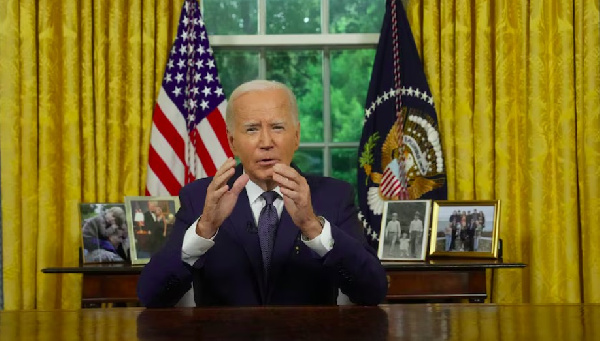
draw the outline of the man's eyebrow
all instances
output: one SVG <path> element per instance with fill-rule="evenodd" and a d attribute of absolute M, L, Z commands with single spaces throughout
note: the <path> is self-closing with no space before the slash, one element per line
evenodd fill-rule
<path fill-rule="evenodd" d="M 259 125 L 259 123 L 257 122 L 247 122 L 242 124 L 244 125 L 242 126 L 247 127 L 251 127 Z"/>

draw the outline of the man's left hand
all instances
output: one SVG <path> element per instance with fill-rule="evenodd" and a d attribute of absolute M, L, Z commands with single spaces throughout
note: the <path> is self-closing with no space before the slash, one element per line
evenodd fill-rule
<path fill-rule="evenodd" d="M 300 229 L 302 234 L 307 238 L 311 240 L 320 235 L 322 228 L 321 224 L 314 212 L 312 206 L 310 189 L 305 178 L 290 166 L 283 164 L 277 164 L 273 166 L 273 180 L 279 184 L 283 198 L 285 207 L 294 222 Z"/>

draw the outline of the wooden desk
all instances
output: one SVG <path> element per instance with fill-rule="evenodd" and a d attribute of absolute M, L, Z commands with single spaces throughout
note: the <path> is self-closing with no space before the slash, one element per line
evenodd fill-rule
<path fill-rule="evenodd" d="M 500 260 L 460 259 L 443 259 L 424 262 L 382 263 L 387 272 L 389 283 L 387 301 L 391 303 L 412 300 L 424 300 L 440 302 L 455 301 L 462 299 L 468 299 L 472 302 L 482 302 L 487 297 L 486 284 L 486 269 L 525 267 L 524 263 L 506 263 Z M 134 266 L 123 264 L 90 264 L 78 267 L 64 268 L 46 268 L 41 271 L 45 273 L 83 273 L 82 306 L 86 307 L 101 303 L 138 303 L 136 291 L 138 278 L 143 266 Z"/>
<path fill-rule="evenodd" d="M 156 310 L 137 308 L 97 309 L 42 311 L 0 311 L 0 340 L 98 340 L 125 341 L 140 340 L 144 341 L 173 340 L 318 340 L 456 340 L 461 341 L 476 340 L 499 341 L 526 340 L 539 341 L 582 340 L 600 340 L 600 305 L 493 305 L 483 304 L 471 305 L 449 304 L 398 304 L 375 307 L 346 306 L 342 307 L 267 307 L 245 308 L 183 308 Z"/>

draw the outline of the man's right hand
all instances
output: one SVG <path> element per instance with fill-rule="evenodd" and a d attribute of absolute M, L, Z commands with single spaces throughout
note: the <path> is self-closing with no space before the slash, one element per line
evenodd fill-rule
<path fill-rule="evenodd" d="M 239 194 L 248 182 L 249 178 L 247 174 L 242 174 L 234 183 L 230 190 L 227 184 L 230 178 L 234 175 L 236 162 L 233 158 L 229 158 L 218 170 L 212 180 L 207 189 L 206 197 L 202 216 L 196 226 L 196 233 L 203 238 L 209 239 L 213 237 L 223 222 L 231 213 L 237 201 Z"/>

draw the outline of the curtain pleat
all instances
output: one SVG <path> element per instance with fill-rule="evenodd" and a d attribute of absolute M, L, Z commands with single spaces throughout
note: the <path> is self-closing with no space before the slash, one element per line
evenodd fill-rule
<path fill-rule="evenodd" d="M 599 200 L 598 173 L 599 128 L 600 56 L 598 1 L 577 0 L 572 2 L 555 0 L 525 2 L 503 1 L 444 1 L 416 0 L 409 3 L 409 15 L 433 93 L 439 103 L 438 110 L 448 173 L 450 199 L 501 199 L 500 236 L 504 242 L 504 260 L 527 263 L 526 269 L 496 271 L 493 280 L 493 297 L 496 302 L 570 303 L 600 303 L 599 234 L 593 224 L 598 220 L 597 204 Z"/>
<path fill-rule="evenodd" d="M 474 74 L 473 81 L 473 144 L 478 146 L 474 153 L 474 163 L 473 167 L 474 173 L 474 198 L 481 200 L 494 199 L 496 194 L 494 186 L 495 171 L 494 162 L 495 153 L 494 122 L 494 94 L 495 88 L 493 78 L 494 52 L 488 48 L 493 44 L 492 25 L 492 11 L 494 0 L 474 1 L 474 8 L 470 14 L 474 21 L 472 25 L 473 29 L 472 38 L 473 51 L 472 56 Z M 484 83 L 488 86 L 478 86 Z"/>
<path fill-rule="evenodd" d="M 3 236 L 3 288 L 5 292 L 14 292 L 21 279 L 22 260 L 9 257 L 10 254 L 21 254 L 21 230 L 15 229 L 16 225 L 10 221 L 21 221 L 21 202 L 22 184 L 20 180 L 21 162 L 21 107 L 18 100 L 21 88 L 20 49 L 19 39 L 20 27 L 20 10 L 18 1 L 5 1 L 0 6 L 0 46 L 2 46 L 2 55 L 3 60 L 0 64 L 0 107 L 2 111 L 0 118 L 1 125 L 0 140 L 0 154 L 2 158 L 1 179 L 14 179 L 10 183 L 2 182 Z M 4 306 L 15 305 L 22 305 L 23 298 L 18 291 L 18 295 L 4 295 Z M 11 243 L 5 243 L 5 235 L 10 234 L 18 236 L 18 240 Z"/>
<path fill-rule="evenodd" d="M 600 131 L 600 45 L 599 2 L 576 0 L 574 5 L 575 41 L 575 91 L 577 131 L 577 159 L 579 190 L 578 197 L 580 201 L 579 212 L 579 218 L 581 222 L 581 258 L 583 296 L 585 302 L 600 302 L 600 248 L 597 243 L 600 239 L 600 230 L 597 225 L 600 220 L 600 181 Z M 598 328 L 595 328 L 598 336 Z"/>
<path fill-rule="evenodd" d="M 30 52 L 37 50 L 38 44 L 36 30 L 36 22 L 35 1 L 26 1 L 20 3 L 19 13 L 20 19 L 17 25 L 19 29 L 15 36 L 21 39 L 16 41 L 14 46 L 19 49 L 19 68 L 15 68 L 12 77 L 20 74 L 21 81 L 15 99 L 20 101 L 20 107 L 14 112 L 17 116 L 20 133 L 19 139 L 11 141 L 19 144 L 18 154 L 10 163 L 20 161 L 16 166 L 17 173 L 13 183 L 20 183 L 18 195 L 13 204 L 19 205 L 15 212 L 18 216 L 5 210 L 3 216 L 4 229 L 3 234 L 3 245 L 8 245 L 7 241 L 12 241 L 11 236 L 22 236 L 15 243 L 20 245 L 16 251 L 23 257 L 19 260 L 14 260 L 19 280 L 16 284 L 20 290 L 32 292 L 36 292 L 36 284 L 37 274 L 29 269 L 36 269 L 36 252 L 39 223 L 38 193 L 39 177 L 39 162 L 37 157 L 39 146 L 38 128 L 39 122 L 38 109 L 40 100 L 38 96 L 39 82 L 37 74 L 40 59 Z M 12 298 L 5 278 L 5 309 L 11 301 L 15 300 L 25 307 L 35 307 L 35 298 L 29 295 L 21 294 Z M 5 262 L 11 262 L 11 250 L 3 249 Z M 3 160 L 11 160 L 10 156 L 5 158 L 4 149 L 2 155 Z M 12 189 L 3 187 L 3 195 Z M 8 48 L 8 44 L 2 44 L 2 49 Z M 11 199 L 3 200 L 3 204 L 7 204 Z M 3 169 L 6 163 L 2 162 Z M 3 78 L 2 83 L 7 79 Z"/>
<path fill-rule="evenodd" d="M 474 197 L 474 175 L 473 120 L 473 79 L 471 19 L 471 11 L 470 0 L 456 0 L 454 11 L 454 20 L 445 22 L 447 29 L 452 28 L 454 44 L 454 55 L 442 54 L 442 59 L 448 59 L 448 63 L 454 63 L 454 74 L 447 74 L 446 76 L 454 78 L 454 108 L 441 108 L 442 113 L 447 109 L 453 110 L 454 124 L 453 129 L 455 136 L 454 142 L 455 155 L 454 159 L 447 159 L 449 163 L 453 163 L 456 190 L 455 199 L 469 199 Z"/>
<path fill-rule="evenodd" d="M 82 158 L 80 167 L 81 171 L 81 201 L 86 202 L 103 201 L 98 190 L 96 179 L 100 176 L 99 157 L 96 146 L 96 128 L 97 116 L 101 116 L 98 110 L 98 102 L 95 95 L 97 93 L 99 85 L 97 74 L 98 63 L 96 59 L 96 54 L 100 46 L 96 42 L 96 28 L 99 24 L 95 15 L 96 9 L 94 6 L 100 1 L 84 0 L 81 3 L 81 27 L 82 33 L 80 37 L 80 44 L 81 62 L 80 66 L 82 74 L 81 85 L 80 129 L 81 131 L 81 152 Z"/>
<path fill-rule="evenodd" d="M 108 13 L 109 6 L 108 1 L 93 1 L 93 24 L 93 44 L 94 100 L 94 129 L 90 132 L 94 139 L 94 152 L 95 160 L 92 164 L 95 168 L 96 177 L 91 179 L 85 178 L 84 181 L 95 181 L 95 201 L 102 202 L 108 202 L 108 187 L 107 176 L 109 147 L 107 143 L 107 124 L 106 122 L 108 114 L 108 81 L 107 77 L 108 59 L 108 40 L 107 35 L 109 22 Z"/>
<path fill-rule="evenodd" d="M 71 226 L 80 226 L 78 203 L 81 201 L 81 163 L 82 159 L 81 136 L 81 126 L 82 82 L 83 74 L 80 66 L 82 58 L 80 45 L 85 33 L 81 27 L 81 1 L 68 1 L 61 4 L 63 39 L 60 50 L 62 58 L 58 59 L 62 62 L 61 73 L 55 80 L 55 84 L 63 83 L 60 88 L 60 102 L 64 103 L 62 109 L 61 135 L 52 137 L 54 141 L 61 140 L 62 162 L 60 166 L 63 174 L 60 192 L 62 196 L 62 220 L 58 225 Z M 61 235 L 57 234 L 60 238 L 57 242 L 63 245 L 79 245 L 81 233 L 77 228 L 64 228 Z M 79 259 L 78 248 L 70 248 L 62 247 L 57 262 L 67 264 L 77 264 Z M 65 308 L 78 306 L 81 299 L 79 292 L 75 293 L 59 291 L 60 301 L 59 306 Z M 60 276 L 61 286 L 81 288 L 81 276 L 73 274 Z M 42 267 L 52 266 L 55 262 L 46 261 Z M 59 117 L 60 113 L 56 112 L 49 114 L 54 117 Z M 53 210 L 52 205 L 49 205 L 48 210 Z M 47 141 L 48 145 L 52 145 L 51 141 Z M 47 308 L 54 308 L 50 304 Z M 50 276 L 44 275 L 42 279 Z"/>
<path fill-rule="evenodd" d="M 127 2 L 119 0 L 108 0 L 109 8 L 106 14 L 107 32 L 107 83 L 108 87 L 105 99 L 107 108 L 106 117 L 106 134 L 105 138 L 107 150 L 107 168 L 106 195 L 109 202 L 121 201 L 120 193 L 123 193 L 124 178 L 120 176 L 124 166 L 123 162 L 124 152 L 124 144 L 122 140 L 124 131 L 123 126 L 126 110 L 126 105 L 131 103 L 126 96 L 127 79 L 125 75 L 131 71 L 126 69 L 126 53 L 131 46 L 127 32 L 127 22 L 136 19 L 127 17 L 126 8 Z"/>
<path fill-rule="evenodd" d="M 33 231 L 37 232 L 34 243 L 29 246 L 36 246 L 30 250 L 36 261 L 33 274 L 40 283 L 33 281 L 34 287 L 40 304 L 39 308 L 46 309 L 57 306 L 58 293 L 56 289 L 62 286 L 60 276 L 51 276 L 40 274 L 41 269 L 56 264 L 63 264 L 60 257 L 64 228 L 55 228 L 62 225 L 62 214 L 66 205 L 63 201 L 62 190 L 63 176 L 56 176 L 62 173 L 62 143 L 60 137 L 63 133 L 62 127 L 65 105 L 62 92 L 64 83 L 60 80 L 64 74 L 63 58 L 61 46 L 64 41 L 63 33 L 74 33 L 63 31 L 63 26 L 59 24 L 64 18 L 60 6 L 54 6 L 49 0 L 38 2 L 39 9 L 37 18 L 38 22 L 39 55 L 38 74 L 39 78 L 38 99 L 38 126 L 39 150 L 37 155 L 39 171 L 38 197 L 37 206 L 39 212 L 38 221 L 31 226 Z M 34 165 L 23 164 L 28 168 Z M 28 296 L 28 292 L 23 292 Z"/>
<path fill-rule="evenodd" d="M 530 189 L 530 185 L 525 179 L 524 147 L 527 143 L 525 126 L 527 105 L 526 96 L 521 87 L 525 87 L 527 83 L 526 70 L 526 40 L 524 36 L 528 24 L 525 15 L 527 11 L 526 3 L 507 0 L 494 2 L 493 16 L 495 24 L 490 34 L 494 36 L 493 41 L 495 45 L 493 52 L 495 56 L 493 66 L 495 93 L 494 100 L 495 106 L 494 117 L 495 158 L 494 163 L 496 177 L 495 182 L 496 198 L 502 198 L 501 208 L 500 223 L 501 237 L 504 243 L 504 259 L 521 261 L 529 265 L 525 269 L 497 271 L 495 283 L 496 292 L 494 294 L 498 302 L 514 302 L 529 301 L 529 277 L 531 266 L 529 255 L 530 245 L 525 242 L 531 238 L 527 222 L 528 209 L 523 204 Z"/>
<path fill-rule="evenodd" d="M 166 59 L 164 64 L 158 63 L 156 59 L 156 54 L 167 55 L 168 51 L 163 51 L 159 54 L 159 49 L 156 45 L 158 40 L 156 36 L 158 29 L 156 26 L 156 4 L 154 0 L 145 1 L 141 1 L 142 11 L 141 34 L 142 51 L 141 56 L 141 78 L 140 82 L 141 88 L 141 108 L 153 108 L 155 101 L 155 95 L 158 91 L 162 76 L 154 73 L 160 70 L 160 65 L 166 65 Z M 149 145 L 150 132 L 137 138 L 137 143 L 140 144 L 140 150 L 137 156 L 143 160 L 148 160 L 148 148 L 144 147 Z M 151 126 L 152 111 L 141 111 L 138 113 L 133 113 L 134 117 L 138 117 L 140 126 Z M 139 181 L 137 191 L 140 193 L 145 193 L 145 181 Z M 140 179 L 146 179 L 146 167 L 142 167 L 139 171 L 138 175 Z M 164 38 L 165 42 L 169 39 Z"/>

